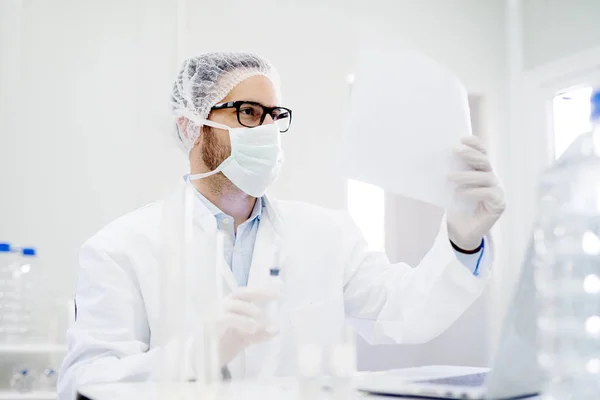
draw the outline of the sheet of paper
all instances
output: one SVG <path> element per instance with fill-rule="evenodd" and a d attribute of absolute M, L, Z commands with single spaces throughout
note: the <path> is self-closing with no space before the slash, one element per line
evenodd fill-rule
<path fill-rule="evenodd" d="M 466 169 L 451 150 L 459 145 L 461 137 L 472 134 L 467 91 L 457 77 L 438 63 L 421 54 L 408 50 L 398 50 L 379 44 L 371 43 L 360 51 L 351 94 L 349 118 L 344 134 L 342 159 L 349 178 L 376 185 L 387 191 L 444 207 L 451 203 L 453 188 L 447 179 L 448 172 Z"/>

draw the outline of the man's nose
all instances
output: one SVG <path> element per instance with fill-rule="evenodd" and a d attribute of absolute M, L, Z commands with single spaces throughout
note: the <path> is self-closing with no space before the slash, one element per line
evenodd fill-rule
<path fill-rule="evenodd" d="M 263 124 L 267 125 L 269 124 L 273 124 L 274 122 L 274 121 L 270 114 L 267 114 L 264 121 L 263 120 Z"/>

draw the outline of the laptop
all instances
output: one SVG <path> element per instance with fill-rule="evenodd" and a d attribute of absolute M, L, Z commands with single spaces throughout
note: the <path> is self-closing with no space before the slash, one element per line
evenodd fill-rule
<path fill-rule="evenodd" d="M 513 295 L 510 308 L 505 319 L 499 348 L 495 355 L 489 372 L 452 376 L 426 380 L 407 381 L 405 377 L 401 379 L 401 372 L 393 371 L 364 376 L 357 383 L 357 389 L 372 394 L 409 398 L 430 399 L 512 400 L 534 397 L 541 391 L 546 379 L 537 362 L 537 336 L 534 273 L 532 247 L 530 246 L 517 287 Z"/>

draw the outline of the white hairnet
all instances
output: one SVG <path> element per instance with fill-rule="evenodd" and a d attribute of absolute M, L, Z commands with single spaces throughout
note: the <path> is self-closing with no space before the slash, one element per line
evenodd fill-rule
<path fill-rule="evenodd" d="M 258 75 L 264 75 L 272 81 L 279 94 L 280 88 L 279 76 L 273 66 L 266 60 L 260 57 L 249 53 L 231 52 L 217 52 L 204 54 L 190 58 L 184 61 L 179 74 L 174 83 L 171 98 L 171 106 L 175 117 L 184 116 L 190 120 L 184 131 L 176 130 L 186 150 L 190 150 L 199 136 L 202 124 L 195 121 L 207 118 L 213 106 L 228 95 L 233 88 L 247 78 Z"/>

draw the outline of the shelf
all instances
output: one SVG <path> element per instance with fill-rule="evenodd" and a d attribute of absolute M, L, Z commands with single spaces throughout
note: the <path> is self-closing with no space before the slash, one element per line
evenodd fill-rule
<path fill-rule="evenodd" d="M 24 393 L 13 391 L 0 391 L 0 400 L 57 400 L 57 393 L 52 391 L 40 391 L 24 392 Z"/>
<path fill-rule="evenodd" d="M 55 353 L 66 353 L 67 349 L 66 345 L 50 344 L 0 344 L 0 354 L 32 354 Z"/>

